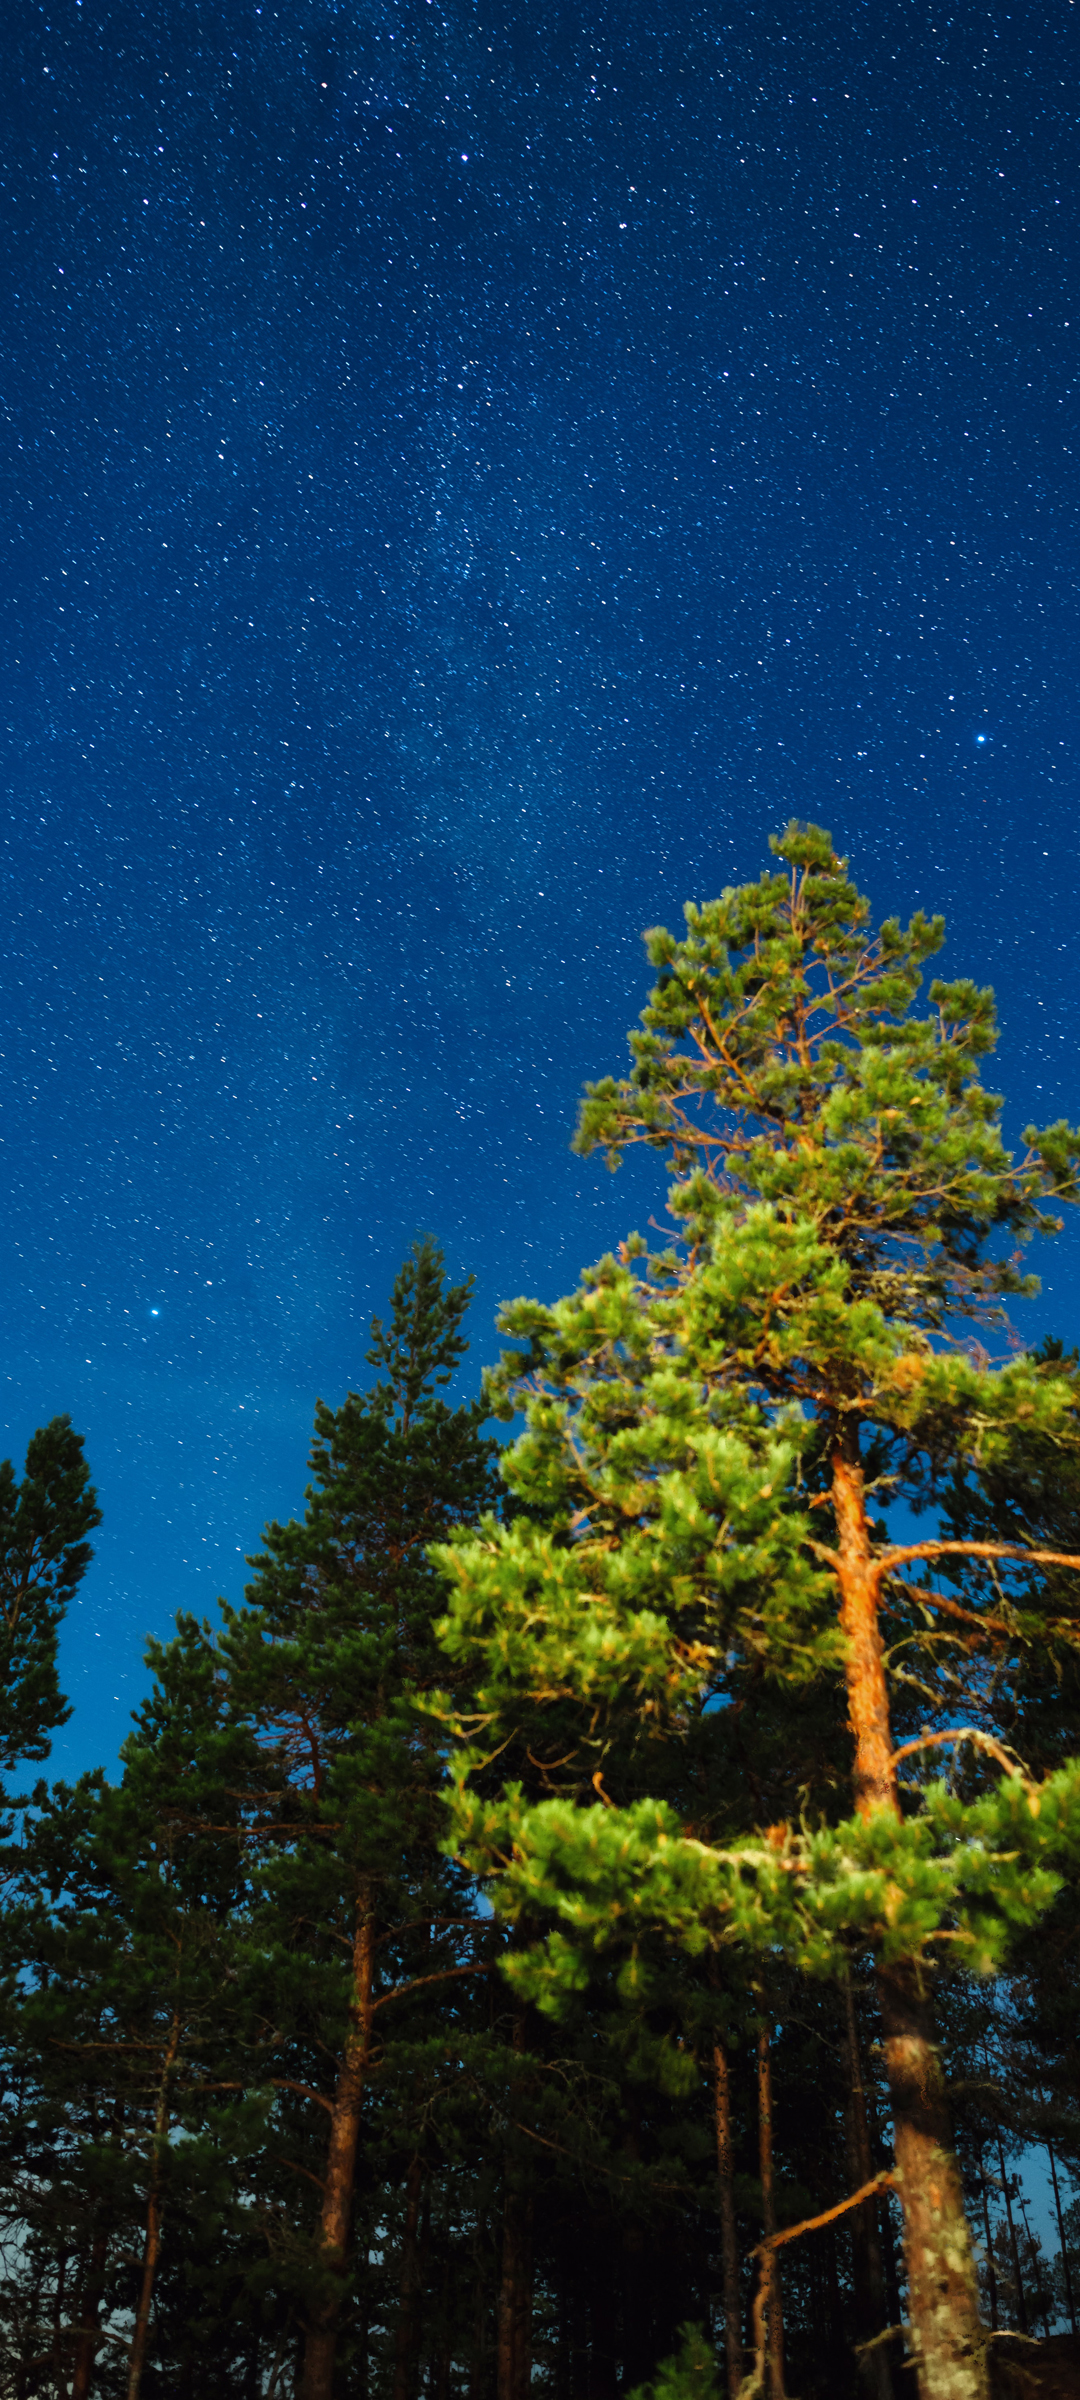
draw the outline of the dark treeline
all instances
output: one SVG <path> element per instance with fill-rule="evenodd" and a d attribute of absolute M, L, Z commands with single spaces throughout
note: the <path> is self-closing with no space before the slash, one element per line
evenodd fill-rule
<path fill-rule="evenodd" d="M 919 1266 L 870 1268 L 866 1214 L 858 1225 L 859 1291 L 838 1283 L 822 1243 L 849 1238 L 834 1182 L 816 1218 L 806 1190 L 776 1208 L 775 1158 L 793 1122 L 801 1158 L 844 1143 L 911 1200 L 920 1161 L 899 1128 L 929 1092 L 944 1096 L 929 1142 L 940 1187 L 979 997 L 938 1001 L 938 1052 L 909 1013 L 928 930 L 883 929 L 886 973 L 823 835 L 781 846 L 793 868 L 752 887 L 718 964 L 695 921 L 695 982 L 670 942 L 638 1066 L 637 1108 L 694 1014 L 773 1132 L 768 1239 L 736 1275 L 724 1246 L 753 1228 L 765 1171 L 736 1207 L 729 1148 L 704 1198 L 698 1157 L 683 1186 L 684 1248 L 604 1262 L 563 1311 L 509 1310 L 515 1350 L 480 1401 L 452 1404 L 468 1302 L 430 1239 L 414 1244 L 371 1339 L 365 1387 L 316 1415 L 304 1517 L 266 1529 L 243 1604 L 149 1649 L 153 1681 L 113 1782 L 100 1771 L 6 1805 L 0 2041 L 0 2392 L 140 2400 L 617 2400 L 617 2396 L 965 2400 L 990 2388 L 1066 2392 L 1080 2299 L 1080 2086 L 1073 1768 L 1080 1745 L 1080 1371 L 1053 1343 L 999 1371 L 950 1338 L 947 1312 L 974 1295 L 982 1236 L 1026 1226 L 972 1120 L 962 1135 L 965 1205 L 923 1227 Z M 9 1781 L 64 1719 L 56 1636 L 99 1518 L 78 1435 L 59 1417 L 32 1441 L 23 1480 L 0 1468 L 0 1764 Z M 936 1586 L 909 1562 L 889 1583 L 890 1791 L 860 1802 L 854 1617 L 837 1643 L 831 1567 L 844 1590 L 843 1491 L 864 1484 L 933 1512 Z M 828 1067 L 911 1040 L 866 1116 L 818 1122 L 784 1056 L 825 1080 L 786 985 L 749 1068 L 720 1032 L 824 956 L 831 999 Z M 964 2320 L 969 2232 L 975 2341 L 940 2335 L 922 2227 L 946 2217 L 958 2192 L 937 2292 L 953 2325 Z M 901 2041 L 926 2046 L 930 2117 L 897 2077 Z M 619 1147 L 632 1086 L 598 1088 L 599 1136 Z M 830 1440 L 831 1373 L 866 1430 Z M 510 1452 L 488 1430 L 491 1405 L 527 1420 Z M 819 1395 L 792 1433 L 792 1359 Z M 876 1032 L 840 1009 L 862 973 Z M 939 1357 L 965 1379 L 920 1410 Z M 812 1220 L 819 1250 L 784 1250 Z M 653 1110 L 645 1138 L 679 1145 Z M 758 1347 L 731 1326 L 750 1307 Z M 803 1310 L 786 1351 L 776 1327 Z"/>

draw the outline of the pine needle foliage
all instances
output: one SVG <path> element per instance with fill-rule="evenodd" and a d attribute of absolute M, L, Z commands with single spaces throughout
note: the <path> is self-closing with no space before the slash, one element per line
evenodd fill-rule
<path fill-rule="evenodd" d="M 57 1664 L 58 1633 L 64 1614 L 93 1555 L 87 1536 L 102 1520 L 84 1456 L 82 1438 L 73 1430 L 70 1417 L 62 1414 L 34 1433 L 28 1446 L 24 1477 L 18 1481 L 11 1461 L 0 1461 L 0 1772 L 10 1773 L 19 1760 L 41 1761 L 48 1757 L 52 1733 L 70 1717 L 70 1708 L 60 1692 Z"/>
<path fill-rule="evenodd" d="M 1034 1291 L 1021 1250 L 1080 1195 L 1080 1135 L 1064 1124 L 1029 1128 L 1018 1160 L 1004 1148 L 1000 1101 L 980 1081 L 997 1034 L 992 996 L 968 981 L 921 980 L 945 938 L 938 918 L 879 926 L 821 828 L 791 824 L 772 844 L 779 868 L 687 914 L 684 939 L 658 928 L 645 938 L 657 979 L 632 1044 L 632 1073 L 587 1087 L 576 1145 L 616 1165 L 638 1143 L 667 1159 L 673 1239 L 658 1251 L 635 1235 L 553 1307 L 519 1300 L 499 1320 L 516 1344 L 488 1380 L 494 1406 L 526 1427 L 502 1458 L 504 1476 L 531 1516 L 462 1533 L 438 1552 L 450 1590 L 443 1645 L 479 1695 L 455 1769 L 454 1840 L 504 1913 L 547 1923 L 547 1938 L 513 1961 L 518 1985 L 550 2009 L 587 1984 L 596 1953 L 661 1929 L 684 1950 L 777 1954 L 812 1974 L 841 1974 L 852 1951 L 877 1958 L 926 2393 L 984 2392 L 972 2260 L 925 2003 L 925 1977 L 939 1956 L 986 1974 L 1048 1906 L 1080 1848 L 1080 1761 L 1036 1781 L 995 1739 L 979 1664 L 979 1616 L 965 1629 L 921 1571 L 970 1545 L 898 1538 L 872 1509 L 927 1507 L 959 1473 L 1001 1465 L 1020 1435 L 1076 1451 L 1080 1430 L 1074 1379 L 1031 1357 L 987 1356 L 1007 1301 Z M 780 1690 L 842 1684 L 851 1735 L 852 1813 L 838 1823 L 801 1819 L 708 1836 L 642 1767 L 647 1746 L 683 1742 L 701 1708 L 731 1709 L 752 1665 Z M 490 1762 L 525 1726 L 548 1793 L 519 1780 L 493 1790 Z M 938 1771 L 951 1750 L 995 1765 L 973 1798 Z M 922 2226 L 916 2185 L 941 2156 L 949 2198 Z M 891 1719 L 923 1701 L 924 1728 L 897 1752 Z M 635 1792 L 613 1777 L 636 1751 Z"/>

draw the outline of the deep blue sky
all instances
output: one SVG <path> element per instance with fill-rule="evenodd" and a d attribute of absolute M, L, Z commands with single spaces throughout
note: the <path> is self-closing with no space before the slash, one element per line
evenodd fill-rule
<path fill-rule="evenodd" d="M 943 907 L 953 927 L 946 967 L 997 984 L 1010 1125 L 1080 1110 L 1077 1038 L 1079 8 L 1060 0 L 946 13 L 901 0 L 838 8 L 492 4 L 116 6 L 61 0 L 8 19 L 2 62 L 7 161 L 0 201 L 5 466 L 0 593 L 4 653 L 3 1446 L 19 1458 L 32 1426 L 65 1408 L 85 1435 L 106 1518 L 64 1653 L 76 1718 L 54 1754 L 62 1771 L 114 1753 L 141 1685 L 144 1633 L 239 1588 L 263 1520 L 300 1500 L 312 1406 L 363 1380 L 366 1325 L 418 1227 L 477 1279 L 473 1362 L 493 1353 L 496 1303 L 525 1288 L 551 1297 L 661 1195 L 648 1170 L 610 1179 L 566 1150 L 581 1078 L 621 1066 L 625 1029 L 645 997 L 638 930 L 762 866 L 766 834 L 794 811 L 828 823 L 882 912 Z M 1080 1337 L 1080 1232 L 1050 1255 L 1032 1325 Z"/>

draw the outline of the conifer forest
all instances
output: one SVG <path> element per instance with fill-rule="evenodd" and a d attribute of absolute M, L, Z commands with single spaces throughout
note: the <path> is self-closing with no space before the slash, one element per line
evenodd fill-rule
<path fill-rule="evenodd" d="M 5 1807 L 0 2050 L 0 2390 L 12 2400 L 737 2400 L 967 2400 L 1080 2391 L 1080 1361 L 1055 1340 L 1025 1348 L 1023 1310 L 1041 1245 L 1080 1196 L 1080 1132 L 1034 1123 L 1010 1154 L 984 1074 L 996 1041 L 992 994 L 934 974 L 941 920 L 876 921 L 824 830 L 789 824 L 762 875 L 646 935 L 652 980 L 626 1072 L 587 1086 L 575 1142 L 613 1169 L 634 1145 L 655 1154 L 647 1218 L 555 1304 L 509 1302 L 498 1363 L 484 1361 L 434 1232 L 411 1245 L 344 1403 L 316 1406 L 303 1516 L 256 1531 L 245 1598 L 149 1647 L 151 1685 L 116 1768 L 53 1780 L 49 1739 L 66 1718 L 57 1642 L 100 1516 L 82 1438 L 61 1414 L 0 1472 L 0 1735 Z"/>

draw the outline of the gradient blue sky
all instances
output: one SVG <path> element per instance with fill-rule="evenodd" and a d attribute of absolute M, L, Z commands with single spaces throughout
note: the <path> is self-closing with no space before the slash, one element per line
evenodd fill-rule
<path fill-rule="evenodd" d="M 997 985 L 1009 1124 L 1077 1112 L 1077 108 L 1080 10 L 1053 0 L 953 15 L 887 0 L 870 7 L 355 4 L 169 6 L 61 0 L 22 11 L 0 61 L 9 141 L 0 200 L 5 470 L 0 625 L 4 647 L 3 1450 L 62 1408 L 85 1434 L 106 1517 L 63 1658 L 76 1715 L 54 1754 L 61 1772 L 113 1756 L 140 1688 L 144 1635 L 240 1586 L 263 1520 L 299 1502 L 313 1404 L 363 1380 L 366 1327 L 415 1231 L 430 1228 L 477 1285 L 471 1366 L 491 1354 L 499 1299 L 558 1290 L 662 1196 L 647 1165 L 612 1180 L 567 1153 L 580 1080 L 616 1067 L 645 989 L 638 930 L 761 868 L 767 833 L 794 811 L 829 824 L 881 912 L 944 908 L 952 925 L 946 967 Z M 1030 1328 L 1080 1337 L 1074 1230 L 1048 1256 Z"/>

